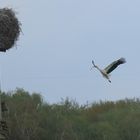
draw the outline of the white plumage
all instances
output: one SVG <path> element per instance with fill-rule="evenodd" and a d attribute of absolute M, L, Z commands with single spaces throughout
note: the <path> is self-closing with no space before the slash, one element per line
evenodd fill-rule
<path fill-rule="evenodd" d="M 113 70 L 117 68 L 118 65 L 126 63 L 126 62 L 125 58 L 121 58 L 119 59 L 115 61 L 114 61 L 104 69 L 100 69 L 97 65 L 96 66 L 93 60 L 92 61 L 93 66 L 92 69 L 93 67 L 98 69 L 101 73 L 103 76 L 104 77 L 110 82 L 111 82 L 110 77 L 110 75 L 109 75 Z"/>

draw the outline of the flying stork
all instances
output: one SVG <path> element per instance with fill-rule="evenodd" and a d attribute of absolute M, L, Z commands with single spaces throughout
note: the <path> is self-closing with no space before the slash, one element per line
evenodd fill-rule
<path fill-rule="evenodd" d="M 109 74 L 116 68 L 117 68 L 118 65 L 126 63 L 125 57 L 124 59 L 123 57 L 119 59 L 115 61 L 114 61 L 104 69 L 100 69 L 97 65 L 96 66 L 94 62 L 92 59 L 92 63 L 93 65 L 91 69 L 93 68 L 97 68 L 103 76 L 105 78 L 111 83 L 110 76 Z"/>

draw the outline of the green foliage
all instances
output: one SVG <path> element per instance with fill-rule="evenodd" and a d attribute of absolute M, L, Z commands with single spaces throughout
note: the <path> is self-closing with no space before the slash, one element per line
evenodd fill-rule
<path fill-rule="evenodd" d="M 9 140 L 140 140 L 140 99 L 128 99 L 122 100 L 115 102 L 107 101 L 105 102 L 101 101 L 98 103 L 94 103 L 91 105 L 80 105 L 75 101 L 68 98 L 62 99 L 60 103 L 54 104 L 49 104 L 44 102 L 40 94 L 36 93 L 30 93 L 22 89 L 16 89 L 14 92 L 1 93 L 1 97 L 6 103 L 8 107 L 8 116 L 6 119 L 8 124 L 9 132 Z"/>

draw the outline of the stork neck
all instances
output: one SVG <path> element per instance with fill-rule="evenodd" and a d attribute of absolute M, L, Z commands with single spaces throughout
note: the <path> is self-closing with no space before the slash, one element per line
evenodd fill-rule
<path fill-rule="evenodd" d="M 97 65 L 96 67 L 100 72 L 101 70 Z"/>

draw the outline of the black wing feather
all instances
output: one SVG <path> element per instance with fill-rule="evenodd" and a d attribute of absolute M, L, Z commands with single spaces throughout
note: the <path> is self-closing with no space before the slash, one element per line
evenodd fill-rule
<path fill-rule="evenodd" d="M 119 60 L 115 61 L 112 63 L 111 63 L 109 68 L 106 68 L 106 73 L 108 74 L 112 72 L 115 68 L 117 68 L 118 65 L 123 64 L 126 62 L 124 58 L 120 58 Z"/>

